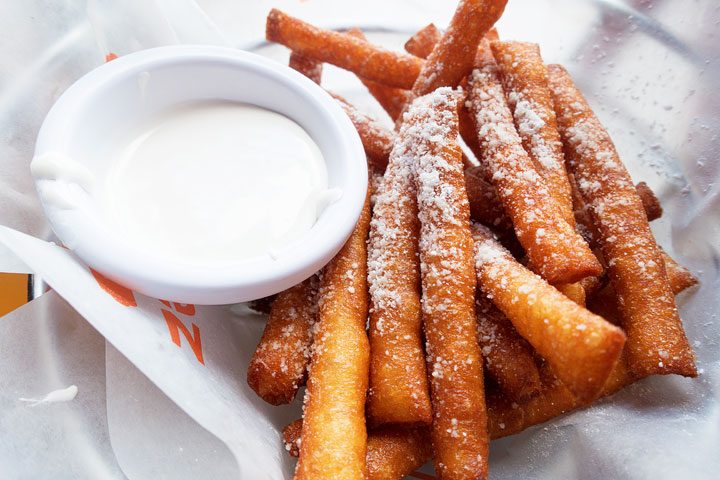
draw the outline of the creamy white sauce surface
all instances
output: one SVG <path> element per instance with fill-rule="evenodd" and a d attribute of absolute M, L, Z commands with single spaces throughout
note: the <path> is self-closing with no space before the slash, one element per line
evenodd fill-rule
<path fill-rule="evenodd" d="M 107 176 L 104 203 L 112 220 L 129 240 L 156 254 L 198 264 L 215 264 L 265 255 L 276 257 L 279 249 L 311 228 L 325 205 L 339 196 L 339 192 L 328 190 L 326 165 L 320 150 L 304 129 L 283 115 L 251 105 L 219 101 L 189 104 L 167 111 L 138 127 L 121 142 Z"/>

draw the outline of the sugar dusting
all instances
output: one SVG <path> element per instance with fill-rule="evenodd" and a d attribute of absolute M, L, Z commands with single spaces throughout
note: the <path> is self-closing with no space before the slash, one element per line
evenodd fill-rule
<path fill-rule="evenodd" d="M 532 263 L 540 268 L 555 261 L 561 262 L 566 252 L 561 252 L 560 247 L 569 241 L 574 233 L 560 215 L 552 200 L 546 183 L 536 170 L 527 153 L 523 148 L 504 94 L 497 66 L 494 62 L 489 62 L 472 72 L 469 83 L 470 89 L 467 105 L 475 117 L 480 136 L 484 163 L 491 169 L 493 182 L 506 210 L 513 220 L 518 238 L 527 251 Z M 546 228 L 542 236 L 535 236 L 538 228 Z"/>

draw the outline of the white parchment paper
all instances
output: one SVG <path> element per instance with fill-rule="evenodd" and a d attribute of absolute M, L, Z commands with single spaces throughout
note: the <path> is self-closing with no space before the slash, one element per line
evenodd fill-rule
<path fill-rule="evenodd" d="M 102 286 L 69 252 L 43 241 L 50 233 L 40 211 L 29 174 L 34 139 L 45 112 L 68 85 L 111 53 L 121 54 L 173 42 L 241 45 L 282 62 L 288 58 L 284 48 L 262 45 L 265 14 L 273 5 L 324 26 L 364 26 L 372 40 L 398 48 L 409 32 L 431 21 L 446 24 L 454 3 L 421 0 L 345 2 L 322 0 L 237 1 L 223 0 L 86 0 L 32 0 L 0 3 L 0 177 L 0 225 L 0 243 L 12 253 L 0 253 L 0 269 L 38 272 L 55 290 L 0 321 L 0 463 L 0 478 L 289 478 L 293 467 L 279 440 L 279 428 L 299 415 L 299 406 L 271 408 L 255 397 L 245 382 L 245 368 L 262 328 L 262 317 L 225 307 L 197 307 L 179 306 Z M 720 219 L 718 187 L 720 144 L 720 66 L 720 13 L 713 1 L 512 0 L 499 26 L 502 37 L 541 42 L 546 61 L 566 64 L 608 128 L 635 180 L 646 180 L 661 197 L 666 214 L 652 226 L 661 245 L 700 277 L 702 285 L 682 295 L 678 303 L 702 373 L 698 379 L 649 378 L 594 406 L 491 444 L 491 478 L 549 478 L 618 479 L 717 478 L 720 467 L 720 329 L 718 322 Z M 326 84 L 373 114 L 383 115 L 352 75 L 326 67 Z M 73 402 L 29 407 L 17 398 L 38 396 L 77 383 L 80 392 Z"/>

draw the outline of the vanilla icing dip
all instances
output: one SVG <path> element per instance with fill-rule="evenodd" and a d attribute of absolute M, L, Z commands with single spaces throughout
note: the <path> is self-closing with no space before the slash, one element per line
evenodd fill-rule
<path fill-rule="evenodd" d="M 275 258 L 279 249 L 310 229 L 325 206 L 339 197 L 339 192 L 328 190 L 327 169 L 321 151 L 305 130 L 292 120 L 278 113 L 247 104 L 225 101 L 203 101 L 174 108 L 158 115 L 123 137 L 112 160 L 103 191 L 105 207 L 112 220 L 127 239 L 153 253 L 196 264 L 219 264 L 265 255 Z"/>

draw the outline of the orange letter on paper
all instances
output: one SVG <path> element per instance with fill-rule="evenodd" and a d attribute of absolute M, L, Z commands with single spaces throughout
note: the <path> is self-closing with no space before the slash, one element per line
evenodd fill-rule
<path fill-rule="evenodd" d="M 163 315 L 166 321 L 170 333 L 171 339 L 178 347 L 181 347 L 180 331 L 186 339 L 199 362 L 204 365 L 204 361 L 202 349 L 200 330 L 196 324 L 192 323 L 192 334 L 177 316 L 168 310 L 161 309 Z"/>
<path fill-rule="evenodd" d="M 92 269 L 90 271 L 98 283 L 100 287 L 113 297 L 117 302 L 125 306 L 132 307 L 136 307 L 137 305 L 133 291 L 109 279 Z"/>

